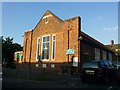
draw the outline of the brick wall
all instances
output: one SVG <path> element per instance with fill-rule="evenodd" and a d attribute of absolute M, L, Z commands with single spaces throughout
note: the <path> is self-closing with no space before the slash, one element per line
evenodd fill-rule
<path fill-rule="evenodd" d="M 40 65 L 42 65 L 42 63 L 48 63 L 46 64 L 52 63 L 56 63 L 56 67 L 57 67 L 56 69 L 60 68 L 60 64 L 67 62 L 68 62 L 68 55 L 66 53 L 67 48 L 68 50 L 68 45 L 69 47 L 69 49 L 74 49 L 75 53 L 73 55 L 69 55 L 69 62 L 73 61 L 71 60 L 72 56 L 80 57 L 79 56 L 79 41 L 78 39 L 80 31 L 80 17 L 75 17 L 68 20 L 63 21 L 63 20 L 60 19 L 50 12 L 48 10 L 43 16 L 40 21 L 36 26 L 33 31 L 33 36 L 32 33 L 32 31 L 28 31 L 24 33 L 24 47 L 23 49 L 24 53 L 23 51 L 24 58 L 23 56 L 23 61 L 29 62 L 30 59 L 31 63 L 39 62 L 37 60 L 36 62 L 36 57 L 37 43 L 37 39 L 40 38 L 40 47 L 41 45 L 40 51 L 42 55 L 42 37 L 48 35 L 50 36 L 50 59 L 45 61 L 44 59 Z M 52 35 L 55 35 L 56 37 L 56 43 L 55 56 L 55 60 L 53 60 L 51 59 L 52 51 Z M 48 23 L 45 23 L 45 21 L 44 17 L 48 15 L 49 16 L 48 19 Z M 31 48 L 31 61 L 30 58 L 30 46 Z M 32 36 L 32 43 L 31 42 L 31 34 Z M 68 38 L 68 34 L 69 32 L 69 36 Z M 50 68 L 49 66 L 48 68 Z M 69 41 L 68 40 L 69 38 Z M 68 44 L 69 42 L 69 45 Z M 32 48 L 31 46 L 32 45 Z"/>
<path fill-rule="evenodd" d="M 30 58 L 30 53 L 31 41 L 31 37 L 32 31 L 28 31 L 24 33 L 24 38 L 23 51 L 23 62 L 29 62 Z"/>
<path fill-rule="evenodd" d="M 81 23 L 81 18 L 79 17 L 75 17 L 64 21 L 60 19 L 52 13 L 50 11 L 46 11 L 46 12 L 40 20 L 34 29 L 30 31 L 26 31 L 24 34 L 24 39 L 23 56 L 23 61 L 28 63 L 26 65 L 22 65 L 22 67 L 27 68 L 28 68 L 29 64 L 28 62 L 30 61 L 31 63 L 31 68 L 35 69 L 44 70 L 43 66 L 41 65 L 45 64 L 47 65 L 46 70 L 51 70 L 56 69 L 54 70 L 60 71 L 61 65 L 69 62 L 72 62 L 72 58 L 73 56 L 78 57 L 78 59 L 79 63 L 83 63 L 80 61 L 84 61 L 83 57 L 86 55 L 86 59 L 89 55 L 89 60 L 95 59 L 95 53 L 94 48 L 97 47 L 102 50 L 102 49 L 105 50 L 109 51 L 108 49 L 105 49 L 104 45 L 100 44 L 99 42 L 92 38 L 90 40 L 90 37 L 88 35 L 81 34 Z M 42 60 L 38 62 L 36 58 L 37 50 L 37 41 L 39 37 L 40 39 L 40 51 L 39 49 L 41 56 L 42 54 L 42 40 L 43 36 L 47 36 L 48 34 L 50 38 L 49 60 Z M 56 59 L 52 60 L 52 35 L 55 35 L 56 37 L 55 58 Z M 68 55 L 66 54 L 66 50 L 68 49 L 74 49 L 74 54 Z M 81 36 L 83 35 L 86 39 L 81 41 L 80 38 L 79 40 L 80 34 Z M 51 68 L 51 64 L 55 64 L 55 68 Z M 101 52 L 101 60 L 102 58 L 102 51 Z M 48 21 L 46 23 L 46 16 Z M 39 66 L 37 67 L 36 68 L 36 63 Z M 72 65 L 72 64 L 73 63 L 69 64 Z"/>

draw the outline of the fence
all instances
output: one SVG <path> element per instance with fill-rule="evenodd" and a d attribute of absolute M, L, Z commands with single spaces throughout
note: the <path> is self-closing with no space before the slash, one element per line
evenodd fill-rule
<path fill-rule="evenodd" d="M 56 80 L 57 79 L 58 80 L 62 77 L 55 72 L 43 72 L 39 70 L 35 70 L 23 69 L 15 69 L 3 68 L 3 77 L 8 77 L 20 79 L 33 80 L 41 80 L 39 81 L 44 80 L 42 81 L 47 80 Z"/>

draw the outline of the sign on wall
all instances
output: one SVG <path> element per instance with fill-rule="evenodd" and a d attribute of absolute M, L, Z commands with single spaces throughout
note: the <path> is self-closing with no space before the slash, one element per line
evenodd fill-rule
<path fill-rule="evenodd" d="M 20 53 L 17 53 L 17 57 L 16 55 L 17 59 L 20 59 L 21 56 Z"/>
<path fill-rule="evenodd" d="M 74 54 L 74 49 L 67 49 L 66 52 L 66 54 Z"/>

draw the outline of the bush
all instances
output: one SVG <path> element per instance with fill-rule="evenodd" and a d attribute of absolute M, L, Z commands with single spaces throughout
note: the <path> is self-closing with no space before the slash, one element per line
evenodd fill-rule
<path fill-rule="evenodd" d="M 16 69 L 16 64 L 14 63 L 10 63 L 10 66 L 8 66 L 12 69 Z"/>
<path fill-rule="evenodd" d="M 3 67 L 7 68 L 16 69 L 16 67 L 15 63 L 12 62 L 12 63 L 3 64 Z"/>

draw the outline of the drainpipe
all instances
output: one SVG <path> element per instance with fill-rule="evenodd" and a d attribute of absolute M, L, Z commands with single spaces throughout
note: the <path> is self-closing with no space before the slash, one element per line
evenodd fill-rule
<path fill-rule="evenodd" d="M 33 33 L 33 29 L 31 32 L 31 39 L 30 48 L 30 52 L 29 63 L 29 70 L 30 68 L 31 57 L 32 45 L 32 41 Z"/>
<path fill-rule="evenodd" d="M 68 31 L 68 50 L 69 48 L 69 29 Z M 68 55 L 68 65 L 69 63 L 69 53 Z"/>
<path fill-rule="evenodd" d="M 30 47 L 30 51 L 29 64 L 29 71 L 31 68 L 31 58 L 32 46 L 32 41 L 33 33 L 33 29 L 31 32 L 31 40 Z M 30 72 L 30 79 L 31 77 L 31 70 Z"/>
<path fill-rule="evenodd" d="M 26 62 L 26 56 L 27 44 L 28 39 L 26 39 L 25 48 L 25 53 L 24 62 Z"/>

